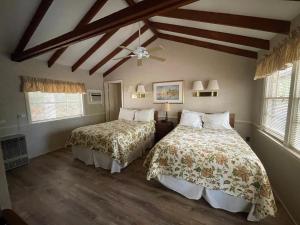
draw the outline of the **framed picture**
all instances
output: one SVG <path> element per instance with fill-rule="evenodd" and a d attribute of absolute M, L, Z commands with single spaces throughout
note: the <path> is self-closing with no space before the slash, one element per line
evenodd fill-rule
<path fill-rule="evenodd" d="M 183 81 L 167 81 L 165 82 L 157 82 L 153 83 L 153 93 L 154 103 L 164 103 L 179 104 L 183 104 Z"/>

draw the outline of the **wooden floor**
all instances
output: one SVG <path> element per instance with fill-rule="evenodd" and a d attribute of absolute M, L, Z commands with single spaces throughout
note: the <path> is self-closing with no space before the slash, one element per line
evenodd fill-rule
<path fill-rule="evenodd" d="M 142 166 L 143 160 L 137 160 L 120 174 L 111 174 L 107 171 L 86 166 L 78 160 L 73 160 L 70 150 L 59 150 L 32 160 L 29 166 L 16 169 L 8 173 L 8 181 L 14 209 L 29 225 L 84 225 L 103 224 L 108 225 L 119 224 L 141 225 L 145 224 L 154 225 L 190 225 L 194 224 L 213 225 L 238 225 L 247 224 L 288 225 L 292 224 L 287 214 L 277 201 L 279 210 L 276 218 L 268 218 L 258 223 L 246 222 L 246 214 L 242 213 L 235 214 L 211 208 L 204 200 L 195 201 L 187 199 L 178 194 L 167 189 L 155 181 L 148 182 L 145 178 L 145 171 Z"/>

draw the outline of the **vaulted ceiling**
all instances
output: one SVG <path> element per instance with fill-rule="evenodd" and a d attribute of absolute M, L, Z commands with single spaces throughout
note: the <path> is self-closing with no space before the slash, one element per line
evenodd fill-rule
<path fill-rule="evenodd" d="M 279 33 L 286 35 L 290 29 L 290 21 L 300 13 L 300 2 L 294 1 L 266 0 L 203 0 L 197 1 L 185 0 L 167 0 L 163 1 L 153 0 L 138 1 L 134 0 L 59 0 L 4 0 L 4 6 L 0 10 L 2 18 L 0 24 L 7 28 L 7 33 L 1 34 L 0 40 L 4 41 L 10 49 L 13 61 L 22 61 L 34 57 L 47 62 L 49 67 L 53 66 L 55 63 L 70 66 L 73 72 L 79 69 L 88 70 L 90 74 L 99 73 L 107 75 L 127 60 L 113 60 L 113 58 L 125 56 L 129 53 L 117 46 L 124 45 L 135 49 L 138 45 L 138 21 L 140 21 L 142 35 L 141 42 L 147 45 L 158 38 L 160 38 L 238 55 L 242 57 L 257 58 L 257 52 L 262 49 L 269 50 L 269 40 Z"/>

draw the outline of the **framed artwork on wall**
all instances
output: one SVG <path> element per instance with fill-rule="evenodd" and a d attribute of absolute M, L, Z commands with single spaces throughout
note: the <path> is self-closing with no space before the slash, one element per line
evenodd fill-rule
<path fill-rule="evenodd" d="M 183 82 L 182 80 L 180 81 L 172 81 L 158 82 L 154 82 L 153 85 L 153 97 L 154 103 L 159 103 L 159 104 L 163 103 L 178 104 L 183 104 Z"/>

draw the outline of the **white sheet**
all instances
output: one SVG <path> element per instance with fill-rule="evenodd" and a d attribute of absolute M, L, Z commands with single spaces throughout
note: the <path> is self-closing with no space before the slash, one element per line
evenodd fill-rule
<path fill-rule="evenodd" d="M 249 212 L 247 220 L 252 221 L 259 221 L 253 214 L 255 207 L 255 205 L 248 202 L 244 199 L 229 195 L 221 191 L 217 190 L 211 190 L 199 185 L 188 182 L 184 180 L 180 180 L 171 176 L 163 175 L 159 175 L 158 179 L 161 184 L 174 191 L 179 193 L 187 198 L 191 199 L 198 200 L 202 197 L 214 208 L 223 209 L 230 212 Z"/>
<path fill-rule="evenodd" d="M 154 144 L 154 135 L 152 135 L 145 141 L 141 142 L 137 148 L 130 155 L 128 161 L 129 163 L 124 165 L 120 165 L 117 161 L 113 160 L 110 156 L 100 151 L 91 150 L 86 147 L 82 146 L 72 146 L 72 149 L 73 157 L 82 161 L 87 165 L 93 165 L 97 168 L 100 167 L 104 169 L 112 171 L 110 172 L 112 173 L 121 172 L 122 169 L 126 167 L 132 162 L 136 159 L 143 156 L 145 150 L 150 149 Z"/>

